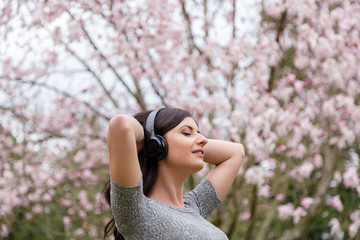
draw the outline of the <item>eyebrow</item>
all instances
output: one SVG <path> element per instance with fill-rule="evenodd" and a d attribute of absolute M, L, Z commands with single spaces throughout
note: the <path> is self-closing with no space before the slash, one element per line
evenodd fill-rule
<path fill-rule="evenodd" d="M 189 130 L 194 130 L 194 128 L 188 125 L 184 125 L 179 128 L 181 129 L 185 127 L 191 129 Z M 197 133 L 200 133 L 199 129 L 198 131 L 197 129 Z"/>

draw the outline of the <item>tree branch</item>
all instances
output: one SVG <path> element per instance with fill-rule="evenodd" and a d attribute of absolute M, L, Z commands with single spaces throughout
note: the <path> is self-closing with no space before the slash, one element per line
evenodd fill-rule
<path fill-rule="evenodd" d="M 130 74 L 133 80 L 136 89 L 136 93 L 135 93 L 130 89 L 121 76 L 117 73 L 116 69 L 112 66 L 106 57 L 98 49 L 96 45 L 84 27 L 83 26 L 83 31 L 87 36 L 90 42 L 93 46 L 95 50 L 99 52 L 100 56 L 106 63 L 115 75 L 125 87 L 130 94 L 134 97 L 141 108 L 142 110 L 146 110 L 147 108 L 145 100 L 143 96 L 142 91 L 139 84 L 139 80 L 132 75 L 130 66 L 128 66 L 129 70 L 130 70 Z M 110 19 L 106 19 L 108 18 L 102 13 L 100 15 L 106 20 L 110 22 L 114 29 L 115 30 L 117 29 L 116 24 L 115 22 Z M 125 38 L 128 43 L 131 41 L 128 38 L 127 33 L 123 28 L 122 33 L 123 35 L 124 33 Z M 139 60 L 137 51 L 135 50 L 134 50 L 137 60 Z M 112 10 L 112 6 L 113 2 L 112 1 L 110 7 Z"/>
<path fill-rule="evenodd" d="M 306 216 L 305 216 L 284 236 L 279 240 L 288 240 L 303 239 L 305 238 L 304 233 L 305 235 L 309 226 L 321 207 L 325 199 L 326 194 L 331 180 L 334 172 L 336 160 L 336 156 L 330 147 L 326 147 L 324 155 L 324 166 L 322 172 L 322 177 L 319 182 L 314 198 L 314 202 L 310 207 L 308 211 Z"/>
<path fill-rule="evenodd" d="M 20 120 L 20 121 L 24 123 L 24 122 L 28 121 L 28 118 L 23 115 L 16 112 L 14 108 L 8 106 L 4 106 L 0 105 L 0 110 L 11 112 L 15 117 L 15 118 Z"/>
<path fill-rule="evenodd" d="M 185 5 L 185 1 L 181 0 L 180 1 L 182 12 L 182 14 L 187 23 L 187 33 L 188 39 L 189 51 L 190 55 L 192 54 L 195 49 L 199 54 L 199 55 L 203 55 L 204 54 L 202 50 L 196 45 L 191 27 L 191 22 L 190 17 L 186 9 Z M 206 56 L 206 62 L 208 66 L 212 66 L 212 64 L 211 60 L 209 56 Z"/>
<path fill-rule="evenodd" d="M 240 197 L 236 197 L 236 189 L 243 189 L 242 187 L 245 181 L 244 177 L 242 177 L 242 178 L 234 183 L 232 189 L 232 191 L 229 197 L 233 199 L 234 208 L 234 212 L 232 216 L 231 222 L 229 228 L 226 233 L 228 237 L 229 235 L 229 239 L 232 239 L 232 237 L 236 230 L 236 228 L 238 224 L 239 219 L 239 215 L 241 211 L 241 204 L 245 195 L 241 194 L 240 193 Z"/>
<path fill-rule="evenodd" d="M 150 80 L 149 80 L 151 85 L 155 92 L 160 98 L 162 102 L 162 103 L 165 107 L 169 107 L 165 102 L 164 100 L 167 96 L 167 92 L 165 88 L 163 88 L 164 92 L 164 94 L 161 94 L 159 88 Z M 156 69 L 154 61 L 150 54 L 148 54 L 148 56 L 149 58 L 154 71 L 159 81 L 163 80 L 162 79 L 158 70 Z"/>
<path fill-rule="evenodd" d="M 204 21 L 205 37 L 205 40 L 209 35 L 209 25 L 210 27 L 207 17 L 208 13 L 207 13 L 208 11 L 207 2 L 208 4 L 207 0 L 203 0 L 203 5 L 204 5 L 203 9 Z"/>
<path fill-rule="evenodd" d="M 97 109 L 87 102 L 83 101 L 80 100 L 68 93 L 64 91 L 62 91 L 54 87 L 48 85 L 44 83 L 39 82 L 35 80 L 29 80 L 25 81 L 25 80 L 18 78 L 14 78 L 16 79 L 9 79 L 11 80 L 19 82 L 24 84 L 35 85 L 41 87 L 43 87 L 47 89 L 63 95 L 68 98 L 74 99 L 80 103 L 84 105 L 90 109 L 97 115 L 105 119 L 105 120 L 109 120 L 111 119 L 107 116 L 99 112 Z M 0 76 L 0 80 L 2 78 L 4 78 L 4 76 Z"/>
<path fill-rule="evenodd" d="M 275 216 L 276 216 L 278 203 L 276 202 L 278 201 L 273 201 L 272 208 L 271 206 L 270 213 L 266 215 L 266 218 L 261 227 L 258 235 L 256 239 L 257 240 L 261 240 L 266 239 L 265 235 L 267 232 Z"/>
<path fill-rule="evenodd" d="M 228 229 L 226 233 L 230 240 L 231 239 L 232 239 L 233 234 L 235 234 L 238 225 L 239 215 L 241 211 L 241 205 L 245 195 L 247 194 L 244 191 L 246 188 L 241 187 L 245 184 L 245 179 L 244 175 L 240 176 L 236 178 L 232 188 L 230 189 L 232 190 L 229 195 L 229 198 L 233 198 L 234 204 L 235 209 Z M 254 159 L 252 156 L 248 156 L 247 160 L 243 165 L 243 172 L 244 174 L 247 170 L 249 168 L 253 165 L 254 161 Z M 240 197 L 236 197 L 236 192 L 237 188 L 242 190 L 239 194 Z"/>
<path fill-rule="evenodd" d="M 258 192 L 257 194 L 258 189 L 257 185 L 254 185 L 252 191 L 252 200 L 250 210 L 251 216 L 250 220 L 250 224 L 247 231 L 245 236 L 245 240 L 251 240 L 252 238 L 252 234 L 255 226 L 256 218 L 257 208 Z"/>
<path fill-rule="evenodd" d="M 276 41 L 279 45 L 280 41 L 280 36 L 282 35 L 285 28 L 287 15 L 287 10 L 286 8 L 284 12 L 283 12 L 278 26 L 276 38 Z M 277 66 L 272 66 L 270 70 L 270 74 L 268 82 L 268 90 L 266 91 L 270 92 L 273 90 L 277 73 Z"/>
<path fill-rule="evenodd" d="M 81 25 L 81 28 L 87 38 L 92 46 L 93 46 L 94 50 L 98 52 L 101 58 L 111 70 L 117 78 L 123 85 L 131 95 L 135 98 L 142 109 L 146 109 L 146 106 L 137 81 L 135 79 L 134 82 L 137 91 L 135 94 L 128 86 L 123 79 L 109 61 L 106 56 L 102 53 L 93 40 L 86 29 L 85 29 L 84 25 Z M 84 65 L 89 72 L 91 72 L 103 89 L 105 93 L 110 99 L 116 108 L 118 106 L 117 102 L 113 99 L 110 92 L 109 93 L 99 77 L 91 70 L 88 64 L 77 55 L 74 51 L 70 50 L 75 57 Z M 71 14 L 69 10 L 66 10 L 72 19 L 76 20 L 74 16 Z"/>
<path fill-rule="evenodd" d="M 232 31 L 232 36 L 235 40 L 236 36 L 236 26 L 235 21 L 237 8 L 236 7 L 236 2 L 238 1 L 234 0 L 233 1 L 233 7 L 234 11 L 233 9 L 232 24 L 233 22 Z"/>

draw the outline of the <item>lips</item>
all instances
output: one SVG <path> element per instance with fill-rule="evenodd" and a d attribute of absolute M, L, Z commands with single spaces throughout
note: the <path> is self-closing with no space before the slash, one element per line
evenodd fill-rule
<path fill-rule="evenodd" d="M 204 150 L 202 149 L 198 149 L 192 152 L 193 153 L 201 157 L 204 157 Z"/>

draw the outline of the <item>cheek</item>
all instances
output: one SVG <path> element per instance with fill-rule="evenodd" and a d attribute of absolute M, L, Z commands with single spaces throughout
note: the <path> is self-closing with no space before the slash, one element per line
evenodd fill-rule
<path fill-rule="evenodd" d="M 168 141 L 168 155 L 176 158 L 177 157 L 185 156 L 189 151 L 189 147 L 187 143 L 184 139 L 173 139 L 170 141 Z"/>
<path fill-rule="evenodd" d="M 182 144 L 171 144 L 173 145 L 169 145 L 169 155 L 171 155 L 173 157 L 179 157 L 184 154 L 184 151 L 181 145 Z"/>

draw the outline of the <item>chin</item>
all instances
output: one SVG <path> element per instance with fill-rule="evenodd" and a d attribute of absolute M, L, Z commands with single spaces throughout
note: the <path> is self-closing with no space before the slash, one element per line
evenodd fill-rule
<path fill-rule="evenodd" d="M 196 164 L 198 165 L 194 166 L 194 173 L 198 172 L 204 168 L 204 162 L 201 162 L 201 164 Z"/>

